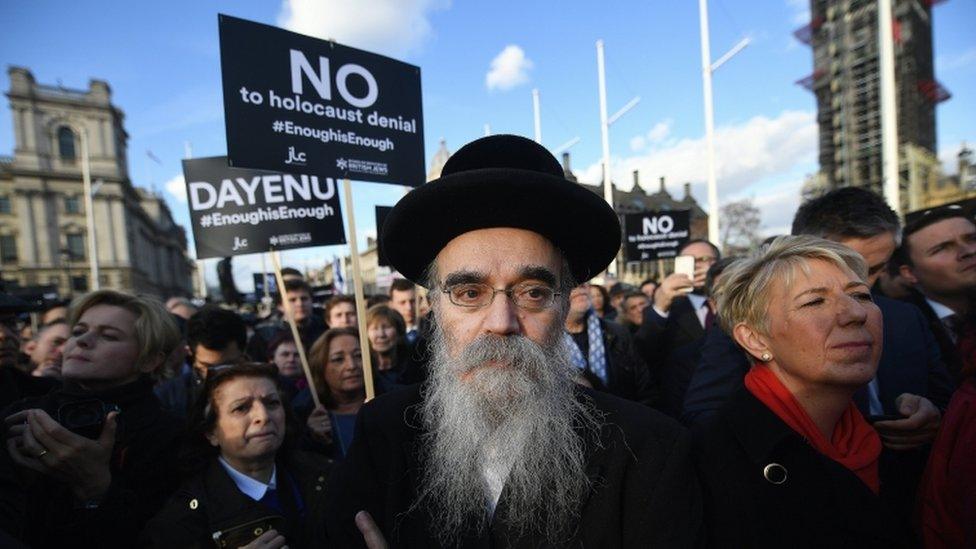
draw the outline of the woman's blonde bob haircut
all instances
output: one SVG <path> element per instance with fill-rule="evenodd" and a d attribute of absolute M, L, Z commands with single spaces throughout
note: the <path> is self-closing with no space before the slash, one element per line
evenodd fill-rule
<path fill-rule="evenodd" d="M 181 337 L 179 329 L 175 321 L 162 303 L 155 298 L 147 296 L 139 296 L 112 290 L 97 290 L 76 298 L 71 304 L 69 312 L 69 325 L 73 327 L 87 310 L 99 305 L 115 306 L 127 310 L 136 316 L 134 327 L 135 336 L 139 351 L 135 366 L 140 367 L 158 360 L 160 366 L 164 361 L 180 343 Z"/>
<path fill-rule="evenodd" d="M 743 323 L 764 335 L 769 335 L 768 309 L 770 302 L 770 290 L 774 280 L 781 279 L 788 288 L 792 286 L 798 270 L 809 274 L 808 261 L 821 260 L 833 264 L 842 270 L 851 270 L 862 282 L 867 280 L 867 267 L 861 255 L 844 245 L 817 237 L 805 235 L 792 236 L 781 236 L 761 248 L 757 255 L 736 261 L 722 273 L 719 286 L 716 290 L 720 321 L 723 329 L 730 335 L 738 324 Z"/>

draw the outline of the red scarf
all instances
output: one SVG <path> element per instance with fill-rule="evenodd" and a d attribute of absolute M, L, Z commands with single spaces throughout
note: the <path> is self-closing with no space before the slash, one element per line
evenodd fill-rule
<path fill-rule="evenodd" d="M 793 395 L 767 366 L 753 365 L 745 377 L 745 385 L 748 390 L 791 428 L 805 438 L 818 452 L 843 465 L 859 477 L 877 495 L 879 491 L 878 461 L 882 446 L 879 435 L 866 421 L 852 401 L 839 420 L 830 439 L 826 438 Z"/>

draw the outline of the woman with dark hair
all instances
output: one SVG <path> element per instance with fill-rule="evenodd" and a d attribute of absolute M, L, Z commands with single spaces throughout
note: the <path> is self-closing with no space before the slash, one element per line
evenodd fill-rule
<path fill-rule="evenodd" d="M 599 318 L 609 320 L 613 320 L 615 316 L 615 311 L 611 303 L 610 295 L 605 287 L 599 284 L 590 283 L 589 286 L 589 291 L 594 311 Z"/>
<path fill-rule="evenodd" d="M 357 328 L 330 328 L 313 344 L 309 356 L 310 367 L 321 405 L 314 408 L 308 388 L 296 396 L 295 410 L 300 420 L 304 417 L 311 440 L 306 439 L 310 448 L 337 459 L 342 459 L 352 441 L 356 416 L 365 399 L 362 356 Z"/>
<path fill-rule="evenodd" d="M 154 394 L 151 374 L 162 365 L 180 341 L 179 329 L 162 304 L 154 299 L 104 289 L 84 295 L 72 303 L 69 320 L 70 336 L 63 346 L 62 387 L 46 395 L 17 401 L 4 411 L 6 451 L 0 452 L 0 530 L 18 538 L 31 547 L 130 547 L 147 520 L 154 515 L 169 496 L 178 477 L 177 458 L 182 423 L 164 411 Z"/>
<path fill-rule="evenodd" d="M 412 354 L 411 348 L 406 339 L 406 324 L 401 314 L 389 306 L 381 304 L 368 308 L 366 315 L 366 322 L 367 332 L 374 368 L 379 374 L 376 379 L 378 393 L 386 392 L 401 383 L 401 374 L 405 371 L 416 366 L 411 359 Z"/>
<path fill-rule="evenodd" d="M 215 367 L 207 376 L 203 393 L 191 409 L 189 450 L 194 456 L 188 460 L 197 473 L 187 480 L 146 528 L 143 542 L 154 547 L 202 547 L 217 544 L 223 547 L 320 547 L 326 541 L 321 519 L 329 461 L 319 456 L 293 450 L 289 411 L 278 383 L 277 368 L 256 362 Z"/>

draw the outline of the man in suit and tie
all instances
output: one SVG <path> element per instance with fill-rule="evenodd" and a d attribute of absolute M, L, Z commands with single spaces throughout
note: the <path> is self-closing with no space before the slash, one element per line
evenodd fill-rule
<path fill-rule="evenodd" d="M 973 337 L 976 326 L 973 298 L 976 293 L 976 224 L 958 207 L 948 206 L 930 210 L 906 226 L 902 246 L 898 253 L 901 261 L 900 274 L 919 291 L 910 298 L 926 315 L 952 373 L 958 377 L 963 368 L 972 368 L 971 359 L 962 350 Z"/>
<path fill-rule="evenodd" d="M 684 348 L 697 342 L 704 337 L 706 328 L 713 323 L 714 314 L 705 292 L 706 275 L 709 267 L 721 258 L 720 252 L 716 246 L 706 240 L 698 239 L 690 241 L 679 250 L 679 255 L 694 256 L 694 279 L 680 273 L 674 273 L 664 278 L 655 292 L 652 305 L 645 308 L 643 320 L 635 335 L 635 343 L 651 372 L 652 383 L 659 386 L 663 384 L 666 372 L 672 370 L 668 366 Z"/>

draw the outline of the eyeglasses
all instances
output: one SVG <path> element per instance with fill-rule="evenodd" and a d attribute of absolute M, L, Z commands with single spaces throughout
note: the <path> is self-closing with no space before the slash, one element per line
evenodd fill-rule
<path fill-rule="evenodd" d="M 537 283 L 528 283 L 520 284 L 508 289 L 496 289 L 484 283 L 464 283 L 450 286 L 441 291 L 447 294 L 452 304 L 467 308 L 481 308 L 490 305 L 497 293 L 504 293 L 518 308 L 528 311 L 536 312 L 547 308 L 552 305 L 555 297 L 563 294 L 554 291 L 551 287 Z"/>

